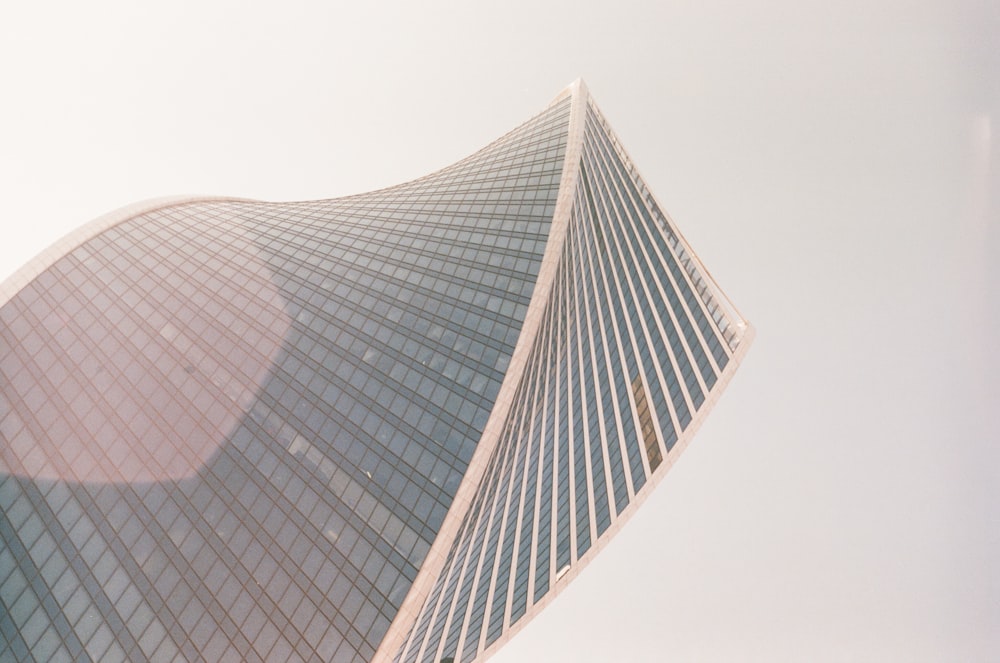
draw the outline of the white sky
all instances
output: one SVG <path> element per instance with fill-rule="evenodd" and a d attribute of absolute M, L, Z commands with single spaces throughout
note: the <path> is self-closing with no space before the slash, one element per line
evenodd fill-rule
<path fill-rule="evenodd" d="M 757 328 L 757 339 L 743 367 L 685 455 L 619 536 L 564 593 L 491 661 L 690 661 L 991 660 L 1000 649 L 1000 432 L 997 332 L 1000 328 L 1000 115 L 1000 6 L 995 2 L 508 2 L 500 3 L 195 3 L 18 3 L 0 12 L 0 279 L 65 233 L 100 214 L 135 201 L 168 194 L 220 194 L 275 200 L 333 197 L 397 183 L 449 164 L 481 147 L 538 111 L 566 84 L 581 75 L 653 190 L 722 286 Z"/>

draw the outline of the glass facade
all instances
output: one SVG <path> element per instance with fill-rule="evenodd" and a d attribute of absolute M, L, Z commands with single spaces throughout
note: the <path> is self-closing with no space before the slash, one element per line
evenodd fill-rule
<path fill-rule="evenodd" d="M 409 184 L 342 199 L 296 203 L 210 200 L 158 206 L 114 224 L 67 251 L 0 305 L 0 660 L 265 661 L 473 660 L 527 617 L 597 545 L 645 487 L 668 468 L 675 446 L 734 369 L 748 328 L 721 298 L 642 183 L 581 84 L 576 84 L 536 117 L 469 158 Z M 455 501 L 464 480 L 472 502 Z M 495 435 L 486 426 L 491 417 L 503 417 Z"/>
<path fill-rule="evenodd" d="M 472 661 L 533 611 L 593 548 L 659 474 L 714 389 L 745 338 L 744 323 L 725 314 L 676 232 L 649 195 L 595 106 L 586 102 L 578 176 L 550 296 L 517 394 L 472 506 L 411 631 L 394 659 L 403 662 Z"/>

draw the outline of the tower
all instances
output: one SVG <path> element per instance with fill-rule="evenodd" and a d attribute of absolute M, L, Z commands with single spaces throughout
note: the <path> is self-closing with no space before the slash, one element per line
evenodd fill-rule
<path fill-rule="evenodd" d="M 643 183 L 581 82 L 561 93 L 543 112 L 464 161 L 412 182 L 363 195 L 301 203 L 268 203 L 231 199 L 176 199 L 132 206 L 84 227 L 17 273 L 0 289 L 0 528 L 5 546 L 0 553 L 0 656 L 110 660 L 471 660 L 492 651 L 548 602 L 597 552 L 668 469 L 731 376 L 749 344 L 751 330 L 721 293 Z"/>

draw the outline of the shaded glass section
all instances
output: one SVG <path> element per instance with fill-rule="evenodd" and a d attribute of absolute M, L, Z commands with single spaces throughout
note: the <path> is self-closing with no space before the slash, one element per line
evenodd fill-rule
<path fill-rule="evenodd" d="M 495 402 L 523 322 L 547 240 L 565 155 L 569 104 L 568 98 L 473 156 L 425 178 L 387 190 L 336 200 L 300 203 L 195 202 L 154 209 L 108 229 L 58 260 L 0 309 L 0 660 L 168 661 L 173 660 L 370 660 L 404 599 L 443 521 Z"/>

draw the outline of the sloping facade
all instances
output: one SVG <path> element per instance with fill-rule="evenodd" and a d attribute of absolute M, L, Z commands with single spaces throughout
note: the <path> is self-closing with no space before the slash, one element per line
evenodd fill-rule
<path fill-rule="evenodd" d="M 644 186 L 582 85 L 577 82 L 535 118 L 456 165 L 402 186 L 336 200 L 278 204 L 226 199 L 161 201 L 128 209 L 92 223 L 22 269 L 0 291 L 0 660 L 471 660 L 495 649 L 587 562 L 667 469 L 732 373 L 749 342 L 749 329 L 724 299 Z"/>
<path fill-rule="evenodd" d="M 497 425 L 481 440 L 468 481 L 468 505 L 449 514 L 457 534 L 434 543 L 438 570 L 425 565 L 427 586 L 419 582 L 403 610 L 412 610 L 405 635 L 388 638 L 380 652 L 398 662 L 470 661 L 491 653 L 553 598 L 608 541 L 674 461 L 735 371 L 752 338 L 752 330 L 723 296 L 651 195 L 581 82 L 574 87 L 567 157 L 549 244 L 512 368 Z"/>

